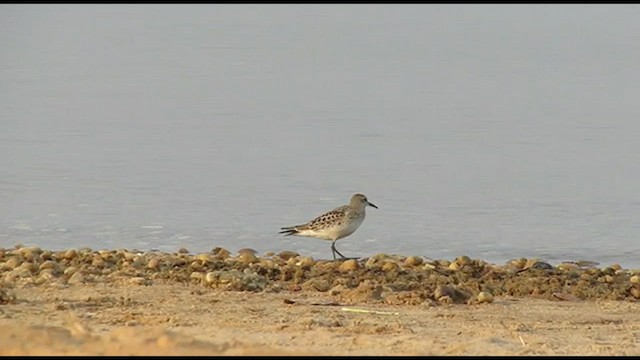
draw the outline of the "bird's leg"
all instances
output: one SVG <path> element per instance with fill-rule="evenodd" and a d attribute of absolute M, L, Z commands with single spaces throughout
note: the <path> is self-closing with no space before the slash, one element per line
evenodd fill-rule
<path fill-rule="evenodd" d="M 331 247 L 332 249 L 334 260 L 336 260 L 336 256 L 335 255 L 336 253 L 341 256 L 343 260 L 354 259 L 356 260 L 360 258 L 358 257 L 346 257 L 338 251 L 335 247 L 335 242 L 338 240 L 334 240 L 332 243 Z"/>
<path fill-rule="evenodd" d="M 336 253 L 340 255 L 343 259 L 345 258 L 344 255 L 343 255 L 335 248 L 335 244 L 336 240 L 333 240 L 331 246 L 333 257 L 335 261 L 336 259 Z"/>

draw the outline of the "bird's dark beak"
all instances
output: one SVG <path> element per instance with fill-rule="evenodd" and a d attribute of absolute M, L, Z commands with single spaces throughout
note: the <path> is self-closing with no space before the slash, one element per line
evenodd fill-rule
<path fill-rule="evenodd" d="M 367 201 L 368 205 L 377 209 L 378 209 L 378 207 L 372 203 L 371 203 Z"/>

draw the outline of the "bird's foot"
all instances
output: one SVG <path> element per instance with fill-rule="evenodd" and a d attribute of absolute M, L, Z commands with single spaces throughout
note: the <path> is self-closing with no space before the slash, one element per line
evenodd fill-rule
<path fill-rule="evenodd" d="M 336 259 L 339 261 L 354 260 L 358 260 L 361 258 L 359 257 L 342 257 L 341 259 Z M 335 258 L 334 260 L 336 260 Z"/>

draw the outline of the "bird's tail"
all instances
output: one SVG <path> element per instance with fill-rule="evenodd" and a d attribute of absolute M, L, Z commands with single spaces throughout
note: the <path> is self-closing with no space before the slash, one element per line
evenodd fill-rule
<path fill-rule="evenodd" d="M 296 235 L 302 229 L 299 229 L 305 225 L 296 225 L 298 226 L 282 227 L 281 230 L 283 230 L 278 233 L 280 234 L 284 234 L 285 236 Z"/>

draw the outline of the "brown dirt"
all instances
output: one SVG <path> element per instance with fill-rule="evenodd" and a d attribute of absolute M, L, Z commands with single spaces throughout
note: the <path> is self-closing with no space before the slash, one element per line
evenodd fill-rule
<path fill-rule="evenodd" d="M 117 260 L 116 251 L 100 253 L 88 250 L 76 253 L 0 249 L 0 355 L 431 355 L 640 355 L 640 302 L 636 299 L 637 273 L 620 269 L 531 269 L 490 266 L 476 260 L 462 259 L 460 268 L 446 264 L 423 266 L 403 258 L 384 256 L 381 264 L 366 266 L 368 258 L 356 263 L 311 261 L 295 256 L 289 262 L 248 256 L 227 257 L 221 263 L 202 255 L 198 265 L 195 256 L 183 254 L 142 254 L 138 267 L 133 257 L 123 254 L 131 262 Z M 477 295 L 481 290 L 495 295 L 492 303 L 478 303 Z M 595 290 L 590 292 L 580 287 L 590 283 Z M 71 279 L 76 272 L 83 276 Z"/>

